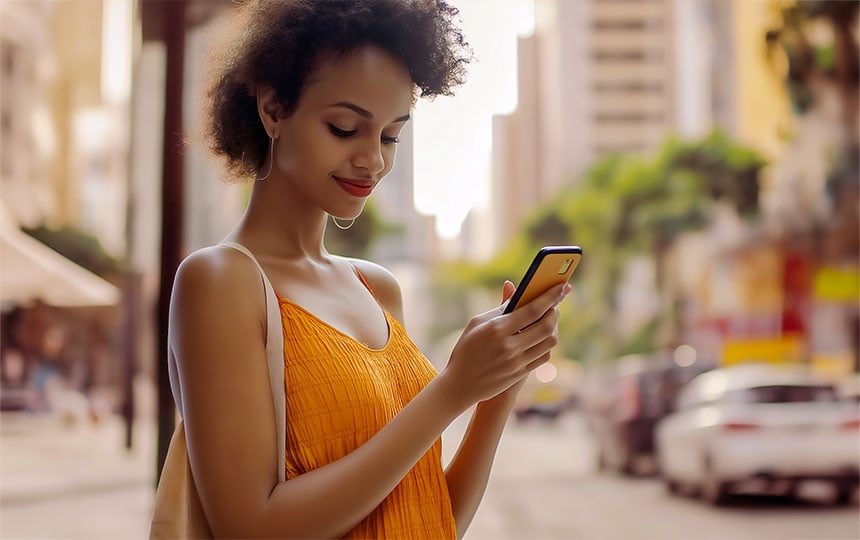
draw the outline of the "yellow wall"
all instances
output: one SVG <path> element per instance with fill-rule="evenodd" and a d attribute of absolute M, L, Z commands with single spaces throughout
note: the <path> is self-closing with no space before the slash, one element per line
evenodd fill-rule
<path fill-rule="evenodd" d="M 781 78 L 781 73 L 784 69 L 784 58 L 777 55 L 776 66 L 768 60 L 765 39 L 766 30 L 774 26 L 774 3 L 770 0 L 735 0 L 736 64 L 736 93 L 738 134 L 742 142 L 754 147 L 770 160 L 778 156 L 782 147 L 780 136 L 788 133 L 791 128 L 792 119 L 789 100 Z"/>

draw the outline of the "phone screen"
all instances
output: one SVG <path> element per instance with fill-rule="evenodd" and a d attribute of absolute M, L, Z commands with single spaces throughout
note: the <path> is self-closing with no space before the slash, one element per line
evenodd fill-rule
<path fill-rule="evenodd" d="M 582 252 L 580 246 L 545 246 L 539 250 L 523 278 L 518 285 L 515 293 L 506 307 L 504 313 L 510 313 L 518 306 L 528 303 L 553 286 L 568 281 L 581 260 Z"/>

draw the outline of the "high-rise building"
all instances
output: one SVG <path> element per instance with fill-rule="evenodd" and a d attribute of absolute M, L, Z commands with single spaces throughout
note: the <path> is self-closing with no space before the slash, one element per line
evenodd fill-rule
<path fill-rule="evenodd" d="M 495 246 L 502 249 L 503 240 L 517 230 L 530 210 L 581 175 L 597 158 L 610 153 L 638 153 L 653 150 L 676 128 L 677 116 L 675 108 L 674 0 L 535 0 L 535 35 L 520 40 L 518 63 L 518 108 L 513 114 L 497 117 L 494 126 L 492 187 L 496 230 Z"/>
<path fill-rule="evenodd" d="M 779 147 L 778 133 L 787 105 L 776 77 L 766 67 L 764 40 L 768 4 L 758 1 L 712 0 L 535 0 L 535 34 L 520 40 L 518 51 L 518 108 L 512 114 L 495 117 L 493 132 L 492 216 L 495 251 L 504 247 L 504 240 L 518 230 L 533 207 L 553 196 L 563 186 L 575 182 L 596 160 L 610 153 L 645 154 L 655 151 L 670 134 L 698 138 L 716 126 L 770 156 Z"/>

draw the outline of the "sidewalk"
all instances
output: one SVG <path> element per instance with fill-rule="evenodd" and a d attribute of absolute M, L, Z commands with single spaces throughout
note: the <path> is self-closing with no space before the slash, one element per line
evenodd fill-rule
<path fill-rule="evenodd" d="M 121 418 L 113 416 L 96 425 L 86 420 L 69 425 L 54 415 L 26 413 L 1 413 L 0 418 L 0 538 L 4 539 L 139 539 L 146 538 L 154 488 L 155 452 L 155 429 L 151 420 L 138 420 L 135 425 L 134 448 L 128 452 L 124 446 L 124 425 Z"/>

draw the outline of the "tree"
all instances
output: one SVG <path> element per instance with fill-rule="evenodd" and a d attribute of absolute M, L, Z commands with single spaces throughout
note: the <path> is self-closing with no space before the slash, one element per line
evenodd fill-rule
<path fill-rule="evenodd" d="M 802 200 L 779 215 L 787 228 L 802 228 L 801 233 L 815 234 L 815 229 L 830 229 L 831 235 L 841 237 L 840 247 L 831 256 L 857 259 L 858 254 L 858 210 L 860 195 L 858 113 L 860 82 L 860 61 L 856 32 L 860 3 L 853 1 L 798 1 L 774 0 L 775 23 L 764 37 L 772 64 L 784 79 L 799 125 L 786 156 L 786 164 L 776 176 L 777 188 L 786 191 L 802 192 L 808 186 L 823 186 L 815 196 L 826 201 L 826 205 L 810 205 Z M 797 161 L 809 158 L 810 152 L 828 156 L 827 170 L 807 172 L 804 179 Z M 799 211 L 805 214 L 801 220 L 794 218 Z M 789 192 L 784 200 L 794 200 Z M 836 130 L 821 127 L 839 126 Z M 799 198 L 810 198 L 808 192 Z"/>
<path fill-rule="evenodd" d="M 21 229 L 27 234 L 82 267 L 99 276 L 108 280 L 117 280 L 123 269 L 121 262 L 107 253 L 96 237 L 72 226 L 66 225 L 57 229 L 50 228 L 43 224 L 36 227 Z"/>
<path fill-rule="evenodd" d="M 325 243 L 330 252 L 349 257 L 367 258 L 376 242 L 383 237 L 390 234 L 399 234 L 402 230 L 402 226 L 384 221 L 372 201 L 368 201 L 362 213 L 349 228 L 344 230 L 334 226 L 327 226 L 326 231 Z"/>
<path fill-rule="evenodd" d="M 574 298 L 563 314 L 560 325 L 562 355 L 573 358 L 593 357 L 612 358 L 627 347 L 622 336 L 617 335 L 614 322 L 618 311 L 616 294 L 630 259 L 642 255 L 653 257 L 657 264 L 657 287 L 662 287 L 662 265 L 666 250 L 681 233 L 705 226 L 714 201 L 729 203 L 742 217 L 753 218 L 757 215 L 759 190 L 758 175 L 765 161 L 753 151 L 737 144 L 718 129 L 700 140 L 687 142 L 670 137 L 655 157 L 650 159 L 630 156 L 610 155 L 598 161 L 578 182 L 572 183 L 535 212 L 509 247 L 486 265 L 476 266 L 460 263 L 447 267 L 443 272 L 447 279 L 491 287 L 522 272 L 522 266 L 542 244 L 573 243 L 583 247 L 584 257 L 575 277 Z M 648 335 L 631 338 L 640 344 L 649 342 Z M 655 328 L 660 327 L 660 320 L 647 323 Z M 670 309 L 667 317 L 674 319 Z"/>

